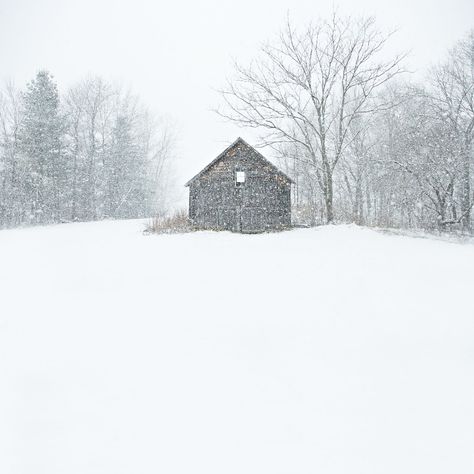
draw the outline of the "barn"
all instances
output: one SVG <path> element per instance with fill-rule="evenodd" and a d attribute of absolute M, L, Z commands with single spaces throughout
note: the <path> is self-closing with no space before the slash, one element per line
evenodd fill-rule
<path fill-rule="evenodd" d="M 189 189 L 189 218 L 195 227 L 205 229 L 218 229 L 249 233 L 288 228 L 291 224 L 291 188 L 292 180 L 240 137 L 218 156 L 186 184 Z"/>

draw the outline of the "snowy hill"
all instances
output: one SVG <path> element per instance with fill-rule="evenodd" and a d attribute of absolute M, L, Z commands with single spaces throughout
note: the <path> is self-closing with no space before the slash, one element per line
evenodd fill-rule
<path fill-rule="evenodd" d="M 213 232 L 166 236 L 143 236 L 143 222 L 131 221 L 78 224 L 0 232 L 0 473 L 5 474 L 154 474 L 350 474 L 473 473 L 474 464 L 474 246 L 387 235 L 355 227 L 337 226 L 255 236 Z"/>

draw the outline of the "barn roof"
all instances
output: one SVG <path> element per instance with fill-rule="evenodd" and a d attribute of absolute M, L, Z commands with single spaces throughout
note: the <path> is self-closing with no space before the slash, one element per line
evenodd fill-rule
<path fill-rule="evenodd" d="M 289 182 L 294 183 L 294 181 L 284 173 L 280 170 L 272 163 L 268 160 L 259 152 L 253 147 L 240 137 L 239 137 L 213 160 L 197 174 L 186 183 L 185 186 L 189 186 L 193 182 L 200 177 L 209 170 L 212 166 L 225 157 L 230 150 L 234 147 L 239 144 L 243 144 L 248 147 L 252 149 L 264 163 L 268 165 L 278 173 L 288 180 Z"/>

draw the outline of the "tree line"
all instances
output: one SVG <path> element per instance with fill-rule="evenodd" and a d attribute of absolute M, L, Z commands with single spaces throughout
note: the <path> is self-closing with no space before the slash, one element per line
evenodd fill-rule
<path fill-rule="evenodd" d="M 270 147 L 276 152 L 282 166 L 295 180 L 293 200 L 294 220 L 311 223 L 351 222 L 374 226 L 472 231 L 471 211 L 474 202 L 472 176 L 474 125 L 474 30 L 458 41 L 440 63 L 431 67 L 418 84 L 411 80 L 405 68 L 406 54 L 389 56 L 386 45 L 394 34 L 379 31 L 373 18 L 353 18 L 334 14 L 328 19 L 322 19 L 303 28 L 296 28 L 289 20 L 277 38 L 265 44 L 252 63 L 235 65 L 235 74 L 221 91 L 224 107 L 217 111 L 220 115 L 240 125 L 261 131 L 260 145 Z"/>
<path fill-rule="evenodd" d="M 335 13 L 328 19 L 321 19 L 302 28 L 295 27 L 289 19 L 277 38 L 264 44 L 252 63 L 235 65 L 235 74 L 221 91 L 224 105 L 219 114 L 235 123 L 261 131 L 260 145 L 270 147 L 287 173 L 293 177 L 293 221 L 307 223 L 353 222 L 370 226 L 472 231 L 474 135 L 474 31 L 461 38 L 438 64 L 431 67 L 418 82 L 413 81 L 405 69 L 406 54 L 390 55 L 386 48 L 394 33 L 381 32 L 373 18 L 350 18 Z M 61 95 L 50 72 L 40 71 L 24 90 L 18 90 L 10 83 L 0 89 L 0 227 L 115 218 L 148 217 L 162 212 L 170 198 L 169 169 L 172 152 L 172 141 L 169 130 L 142 105 L 138 97 L 97 77 L 83 78 Z"/>
<path fill-rule="evenodd" d="M 61 95 L 51 73 L 41 70 L 24 90 L 18 90 L 9 82 L 0 91 L 0 227 L 94 220 L 108 218 L 127 218 L 148 217 L 159 211 L 164 206 L 166 198 L 167 172 L 172 150 L 172 140 L 168 129 L 141 104 L 137 96 L 112 85 L 99 77 L 88 77 L 78 82 Z"/>

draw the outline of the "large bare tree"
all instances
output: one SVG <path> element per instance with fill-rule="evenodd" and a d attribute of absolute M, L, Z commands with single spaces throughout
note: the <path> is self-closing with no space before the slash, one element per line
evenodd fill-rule
<path fill-rule="evenodd" d="M 289 20 L 276 41 L 265 44 L 261 49 L 259 57 L 248 66 L 235 65 L 236 74 L 221 92 L 227 107 L 218 111 L 220 115 L 241 125 L 264 130 L 261 144 L 277 147 L 284 143 L 296 144 L 300 150 L 298 158 L 313 167 L 315 179 L 320 187 L 324 198 L 326 221 L 333 222 L 334 171 L 351 141 L 358 137 L 350 133 L 352 122 L 359 116 L 376 112 L 389 104 L 374 100 L 377 90 L 395 76 L 403 72 L 402 61 L 405 55 L 398 55 L 389 59 L 384 56 L 384 48 L 392 33 L 384 34 L 377 29 L 373 18 L 360 18 L 342 17 L 334 13 L 329 20 L 321 20 L 298 31 Z"/>

